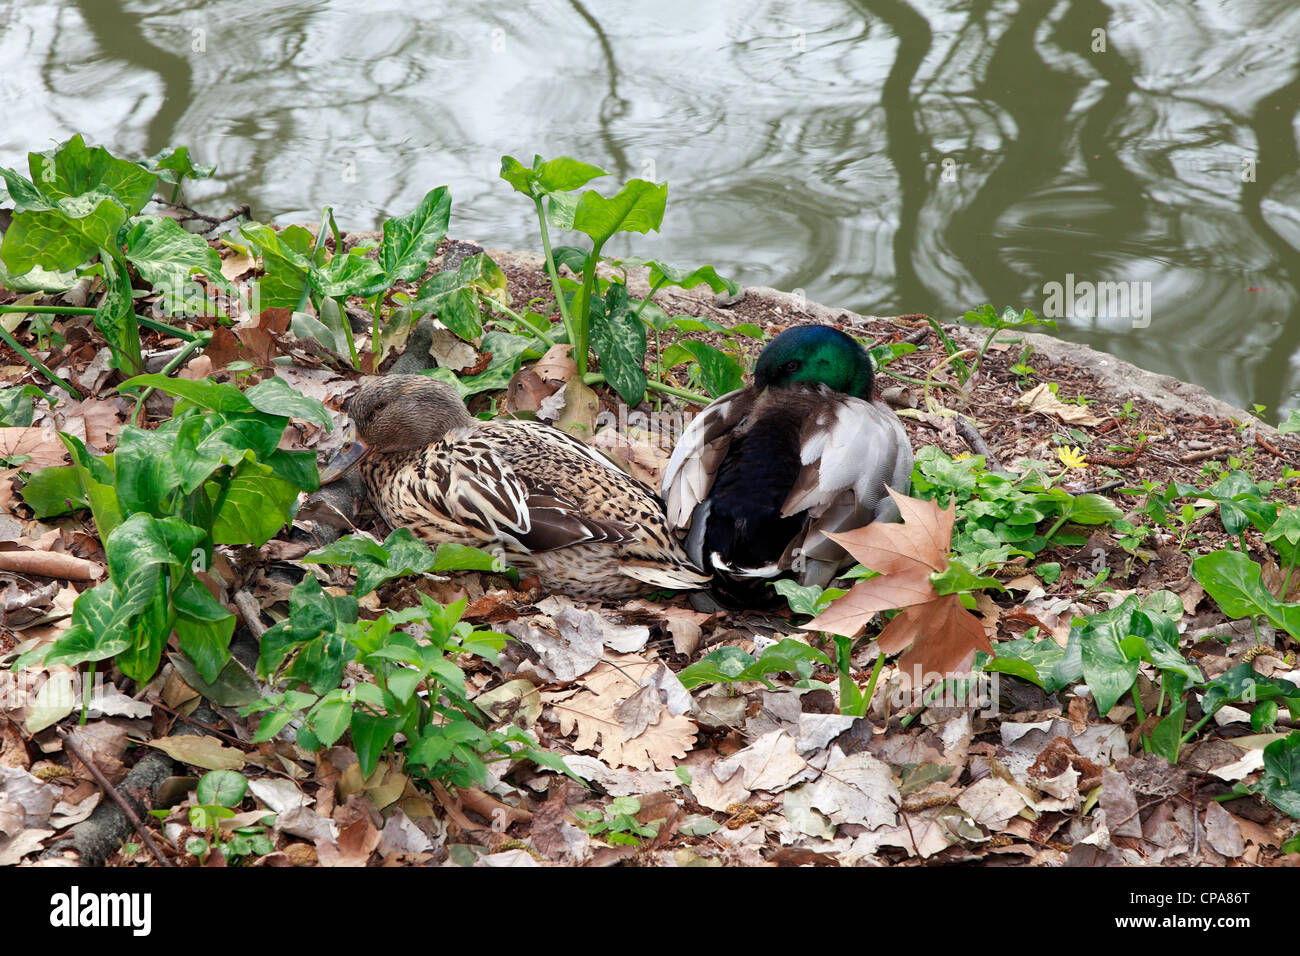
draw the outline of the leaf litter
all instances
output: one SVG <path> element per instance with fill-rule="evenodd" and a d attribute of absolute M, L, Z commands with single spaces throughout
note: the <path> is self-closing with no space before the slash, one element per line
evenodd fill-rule
<path fill-rule="evenodd" d="M 805 626 L 792 617 L 694 610 L 683 597 L 639 599 L 613 609 L 513 590 L 486 573 L 386 585 L 380 603 L 469 598 L 472 616 L 514 637 L 497 668 L 484 664 L 469 673 L 470 695 L 499 722 L 531 728 L 588 786 L 541 767 L 489 775 L 485 788 L 424 787 L 384 760 L 366 777 L 347 741 L 315 753 L 296 747 L 291 733 L 254 745 L 251 723 L 225 707 L 192 716 L 202 697 L 172 663 L 130 697 L 108 684 L 74 742 L 115 783 L 149 751 L 166 751 L 177 763 L 162 832 L 175 862 L 194 862 L 177 849 L 193 831 L 194 781 L 206 770 L 239 767 L 250 780 L 239 821 L 273 815 L 274 850 L 256 865 L 906 865 L 990 861 L 1028 865 L 1284 863 L 1296 860 L 1281 850 L 1296 824 L 1257 798 L 1211 799 L 1263 772 L 1265 735 L 1250 735 L 1245 710 L 1223 708 L 1220 736 L 1186 747 L 1179 767 L 1135 753 L 1131 707 L 1099 716 L 1086 687 L 1022 697 L 995 712 L 934 706 L 904 728 L 895 701 L 912 673 L 958 670 L 975 654 L 1035 626 L 1064 648 L 1073 616 L 1096 612 L 1102 600 L 1078 586 L 1071 566 L 1055 586 L 1027 573 L 1001 582 L 1010 590 L 981 600 L 977 615 L 935 591 L 929 575 L 946 569 L 952 513 L 927 502 L 899 499 L 906 520 L 839 536 L 846 549 L 881 576 L 854 584 L 848 597 Z M 83 565 L 0 567 L 0 655 L 9 660 L 67 627 L 72 598 L 93 579 L 76 568 L 102 567 L 103 553 L 84 511 L 46 525 L 32 519 L 15 490 L 31 468 L 68 462 L 57 428 L 106 453 L 132 409 L 118 398 L 98 398 L 108 374 L 106 350 L 94 349 L 76 322 L 58 325 L 78 347 L 67 370 L 91 395 L 38 410 L 31 426 L 0 428 L 0 554 L 73 559 Z M 19 675 L 0 670 L 0 865 L 33 861 L 104 799 L 51 727 L 78 710 L 70 673 L 58 667 Z M 686 687 L 674 675 L 706 653 L 728 646 L 749 654 L 789 636 L 820 643 L 824 631 L 903 657 L 884 666 L 874 705 L 864 718 L 838 714 L 834 674 L 819 664 L 810 674 L 824 690 L 797 687 L 792 673 L 767 674 L 768 681 Z M 1121 404 L 1081 370 L 1053 366 L 1051 376 L 1093 399 L 1088 406 L 1065 403 L 1043 385 L 1020 394 L 1006 354 L 991 350 L 970 399 L 982 422 L 998 422 L 1014 400 L 1029 416 L 988 436 L 1003 458 L 1041 456 L 1055 430 L 1112 428 Z M 613 408 L 608 391 L 583 386 L 565 346 L 520 371 L 503 401 L 587 437 L 643 480 L 656 485 L 669 451 L 632 426 L 597 428 L 598 413 Z M 288 310 L 270 310 L 219 328 L 189 374 L 197 379 L 243 361 L 326 403 L 338 427 L 352 380 L 290 334 Z M 374 528 L 373 520 L 334 503 L 308 502 L 291 528 L 262 548 L 230 548 L 214 586 L 228 604 L 244 593 L 266 619 L 281 618 L 295 576 L 328 573 L 296 560 L 321 542 L 321 517 Z M 1173 452 L 1144 463 L 1147 479 L 1193 480 L 1181 457 L 1195 441 L 1241 452 L 1250 440 L 1229 423 L 1173 415 L 1137 400 L 1138 427 L 1164 435 Z M 779 301 L 755 293 L 722 310 L 703 294 L 673 293 L 674 306 L 691 315 L 775 332 L 801 319 Z M 607 808 L 617 798 L 635 798 L 657 833 L 632 848 L 586 833 L 574 810 Z M 1140 597 L 1166 587 L 1182 605 L 1185 630 L 1222 621 L 1202 589 L 1172 568 L 1132 584 Z M 866 320 L 842 313 L 844 328 L 882 341 L 915 340 L 916 329 L 899 320 Z M 516 265 L 505 269 L 515 301 L 547 300 L 551 291 L 540 271 Z M 430 352 L 439 365 L 467 370 L 482 360 L 470 344 L 436 335 Z M 297 423 L 286 445 L 332 454 L 344 431 Z M 915 446 L 938 443 L 951 454 L 965 449 L 949 422 L 933 415 L 937 428 L 908 428 Z M 1206 646 L 1200 660 L 1210 676 L 1230 670 L 1248 644 Z M 249 273 L 254 260 L 227 248 L 222 271 L 228 279 Z M 897 368 L 924 379 L 930 361 L 920 354 L 899 358 Z M 0 386 L 20 384 L 28 369 L 10 361 Z M 873 660 L 858 653 L 854 676 L 861 687 Z M 121 850 L 111 861 L 128 866 L 153 862 Z M 905 609 L 880 629 L 879 611 Z"/>

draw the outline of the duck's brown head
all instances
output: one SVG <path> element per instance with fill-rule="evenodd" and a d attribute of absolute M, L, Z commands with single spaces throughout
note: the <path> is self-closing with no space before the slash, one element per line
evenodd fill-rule
<path fill-rule="evenodd" d="M 422 448 L 440 439 L 452 429 L 473 423 L 472 418 L 452 387 L 422 375 L 387 375 L 366 378 L 348 403 L 347 410 L 355 425 L 360 439 L 379 453 L 397 452 Z"/>
<path fill-rule="evenodd" d="M 350 468 L 371 453 L 384 454 L 421 449 L 438 440 L 455 428 L 470 424 L 474 421 L 452 387 L 422 375 L 387 375 L 364 378 L 360 387 L 347 404 L 347 410 L 355 428 L 357 440 L 352 446 L 344 448 L 326 468 L 321 477 L 322 484 L 336 480 Z"/>

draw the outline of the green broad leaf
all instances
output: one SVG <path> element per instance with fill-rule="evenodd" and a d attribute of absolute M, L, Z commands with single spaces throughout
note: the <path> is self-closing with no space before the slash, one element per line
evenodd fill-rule
<path fill-rule="evenodd" d="M 1069 520 L 1079 524 L 1091 525 L 1112 522 L 1123 518 L 1123 511 L 1111 500 L 1097 494 L 1082 494 L 1074 497 L 1068 507 L 1067 516 Z"/>
<path fill-rule="evenodd" d="M 630 407 L 641 403 L 648 382 L 643 367 L 646 350 L 646 333 L 644 324 L 632 314 L 626 287 L 620 283 L 612 283 L 603 301 L 598 298 L 592 300 L 590 314 L 590 338 L 607 381 Z"/>
<path fill-rule="evenodd" d="M 455 334 L 468 341 L 474 341 L 482 332 L 482 314 L 478 296 L 474 289 L 458 282 L 458 273 L 443 272 L 434 276 L 420 288 L 419 296 L 412 304 L 413 309 L 432 313 Z"/>
<path fill-rule="evenodd" d="M 728 331 L 727 327 L 711 319 L 705 318 L 697 318 L 689 316 L 676 316 L 669 321 L 669 326 L 687 334 L 704 331 L 722 332 L 724 333 Z"/>
<path fill-rule="evenodd" d="M 517 191 L 532 198 L 533 194 L 530 187 L 536 177 L 535 171 L 526 166 L 512 156 L 506 155 L 501 157 L 501 164 L 499 176 Z"/>
<path fill-rule="evenodd" d="M 16 213 L 0 245 L 0 255 L 8 271 L 14 274 L 24 274 L 38 268 L 59 272 L 73 270 L 104 250 L 115 250 L 117 234 L 126 221 L 128 212 L 114 196 L 98 191 L 87 195 L 57 200 L 53 209 Z"/>
<path fill-rule="evenodd" d="M 447 368 L 437 368 L 428 373 L 430 377 L 453 386 L 462 400 L 485 391 L 494 391 L 506 388 L 511 378 L 518 372 L 523 355 L 534 343 L 530 338 L 492 330 L 484 336 L 481 345 L 482 350 L 493 354 L 488 366 L 483 372 L 461 378 Z"/>
<path fill-rule="evenodd" d="M 192 415 L 181 423 L 175 434 L 172 457 L 181 480 L 181 490 L 188 494 L 200 487 L 216 471 L 225 466 L 236 467 L 248 457 L 266 457 L 274 452 L 284 428 L 285 419 L 274 416 L 257 416 L 228 418 L 220 414 Z"/>
<path fill-rule="evenodd" d="M 398 281 L 412 281 L 420 278 L 435 254 L 439 241 L 445 237 L 449 223 L 452 201 L 448 186 L 441 186 L 429 191 L 411 213 L 384 221 L 383 238 L 378 253 L 378 264 L 386 281 L 385 288 Z"/>
<path fill-rule="evenodd" d="M 725 292 L 734 296 L 739 290 L 739 285 L 732 280 L 719 276 L 712 265 L 704 265 L 691 270 L 670 266 L 658 260 L 635 257 L 630 257 L 615 261 L 622 265 L 633 266 L 649 266 L 648 282 L 651 287 L 674 286 L 689 289 L 706 283 L 714 293 Z"/>
<path fill-rule="evenodd" d="M 252 407 L 267 414 L 313 422 L 324 426 L 327 431 L 332 430 L 333 420 L 322 402 L 304 395 L 288 384 L 283 378 L 271 377 L 247 389 L 243 394 Z"/>
<path fill-rule="evenodd" d="M 588 253 L 579 248 L 571 246 L 553 246 L 552 251 L 552 256 L 557 267 L 566 266 L 576 275 L 581 275 L 588 257 Z"/>
<path fill-rule="evenodd" d="M 477 548 L 449 542 L 440 543 L 434 555 L 433 572 L 441 572 L 469 570 L 502 572 L 505 568 L 504 562 L 496 556 Z"/>
<path fill-rule="evenodd" d="M 369 776 L 374 770 L 385 748 L 392 740 L 404 721 L 404 715 L 380 716 L 372 715 L 360 710 L 354 710 L 351 716 L 351 727 L 353 743 L 361 768 L 363 776 Z M 411 753 L 418 746 L 418 742 L 408 745 L 407 758 L 412 759 Z M 432 728 L 426 727 L 426 731 Z"/>
<path fill-rule="evenodd" d="M 432 571 L 437 563 L 436 555 L 407 528 L 399 528 L 391 533 L 382 545 L 360 535 L 350 535 L 303 557 L 302 562 L 349 566 L 356 568 L 357 582 L 354 593 L 359 597 L 366 595 L 388 581 L 399 577 Z M 488 559 L 490 568 L 491 557 L 471 548 L 464 548 Z"/>
<path fill-rule="evenodd" d="M 189 148 L 182 146 L 167 148 L 140 162 L 140 166 L 157 177 L 161 181 L 170 185 L 177 185 L 185 178 L 197 180 L 211 178 L 215 172 L 215 166 L 194 163 L 190 157 Z"/>
<path fill-rule="evenodd" d="M 0 427 L 30 427 L 34 418 L 34 399 L 45 399 L 45 395 L 34 385 L 0 388 Z"/>
<path fill-rule="evenodd" d="M 771 583 L 775 590 L 785 598 L 789 607 L 794 613 L 811 616 L 816 616 L 836 599 L 848 592 L 838 588 L 824 588 L 814 585 L 802 586 L 792 579 L 782 578 Z"/>
<path fill-rule="evenodd" d="M 348 356 L 350 352 L 348 344 L 347 333 L 344 328 L 344 313 L 335 299 L 324 298 L 320 305 L 319 317 L 305 312 L 295 311 L 291 314 L 291 330 L 297 338 L 312 338 L 341 356 Z"/>
<path fill-rule="evenodd" d="M 1167 716 L 1158 723 L 1150 736 L 1149 745 L 1150 752 L 1162 757 L 1172 764 L 1177 763 L 1184 727 L 1187 705 L 1187 701 L 1183 700 L 1169 712 Z"/>
<path fill-rule="evenodd" d="M 100 192 L 115 197 L 133 217 L 151 200 L 157 185 L 157 177 L 137 164 L 114 157 L 103 147 L 87 148 L 79 133 L 53 149 L 39 153 L 29 153 L 29 169 L 31 180 L 43 195 L 52 199 L 75 198 L 94 192 Z"/>
<path fill-rule="evenodd" d="M 570 193 L 555 192 L 547 195 L 546 216 L 548 221 L 554 228 L 567 231 L 574 229 L 574 221 L 579 203 L 580 197 Z M 582 258 L 585 263 L 586 256 Z"/>
<path fill-rule="evenodd" d="M 995 644 L 994 649 L 996 656 L 982 665 L 982 671 L 1006 673 L 1038 685 L 1049 693 L 1054 693 L 1065 685 L 1058 681 L 1054 671 L 1065 652 L 1055 641 L 1049 638 L 1035 641 L 1025 636 L 1016 640 Z"/>
<path fill-rule="evenodd" d="M 869 354 L 876 370 L 882 368 L 901 356 L 917 351 L 917 346 L 910 343 L 888 343 L 869 348 Z"/>
<path fill-rule="evenodd" d="M 929 574 L 930 580 L 939 596 L 977 590 L 994 588 L 1005 592 L 1005 588 L 996 578 L 976 576 L 958 560 L 953 559 L 943 571 Z"/>
<path fill-rule="evenodd" d="M 700 660 L 680 671 L 677 676 L 687 691 L 701 684 L 722 682 L 731 683 L 745 679 L 741 676 L 755 662 L 755 658 L 737 647 L 725 646 L 708 654 Z"/>
<path fill-rule="evenodd" d="M 31 507 L 38 518 L 45 518 L 63 514 L 76 509 L 88 506 L 77 468 L 70 466 L 57 466 L 40 469 L 31 475 L 21 490 L 22 499 Z"/>
<path fill-rule="evenodd" d="M 992 329 L 1013 329 L 1037 326 L 1058 327 L 1054 319 L 1038 319 L 1030 309 L 1020 312 L 1008 306 L 999 314 L 991 304 L 986 304 L 975 310 L 966 312 L 963 317 L 966 322 Z"/>
<path fill-rule="evenodd" d="M 282 449 L 276 449 L 262 463 L 269 465 L 275 475 L 303 491 L 310 493 L 316 491 L 320 485 L 320 480 L 315 453 L 309 450 L 293 451 Z"/>
<path fill-rule="evenodd" d="M 1049 586 L 1059 579 L 1063 569 L 1059 562 L 1048 562 L 1038 565 L 1035 569 L 1044 583 Z"/>
<path fill-rule="evenodd" d="M 83 498 L 88 504 L 95 519 L 98 534 L 103 541 L 124 518 L 123 507 L 119 500 L 113 455 L 98 459 L 92 456 L 81 441 L 74 436 L 60 432 L 60 439 L 69 453 L 81 484 Z M 119 433 L 119 450 L 122 437 Z"/>
<path fill-rule="evenodd" d="M 1083 677 L 1091 690 L 1100 715 L 1104 716 L 1124 693 L 1133 688 L 1141 661 L 1136 658 L 1130 659 L 1120 645 L 1128 636 L 1127 620 L 1109 619 L 1097 621 L 1100 615 L 1089 620 L 1082 630 L 1080 648 Z"/>
<path fill-rule="evenodd" d="M 262 309 L 277 307 L 297 308 L 308 279 L 309 270 L 314 266 L 315 237 L 303 227 L 294 225 L 277 232 L 273 227 L 259 223 L 246 223 L 240 227 L 241 234 L 250 241 L 260 255 L 265 274 L 258 279 L 258 294 Z"/>
<path fill-rule="evenodd" d="M 1279 707 L 1276 699 L 1259 702 L 1251 713 L 1250 723 L 1253 731 L 1257 733 L 1272 732 L 1276 725 L 1279 713 Z"/>
<path fill-rule="evenodd" d="M 185 231 L 174 219 L 145 216 L 134 219 L 125 236 L 125 257 L 134 266 L 141 277 L 159 291 L 178 290 L 192 274 L 201 273 L 223 287 L 227 283 L 221 272 L 221 260 L 219 254 L 201 236 Z"/>
<path fill-rule="evenodd" d="M 138 320 L 134 313 L 130 274 L 126 264 L 115 259 L 107 259 L 95 268 L 104 280 L 104 295 L 93 316 L 93 322 L 102 333 L 113 352 L 113 365 L 128 375 L 135 374 L 143 369 L 140 347 Z"/>
<path fill-rule="evenodd" d="M 105 581 L 79 595 L 74 605 L 71 625 L 53 644 L 43 658 L 46 667 L 60 663 L 75 667 L 83 663 L 111 658 L 125 651 L 132 644 L 131 621 L 139 609 L 139 605 L 128 602 L 111 581 Z"/>
<path fill-rule="evenodd" d="M 195 406 L 227 414 L 253 412 L 255 407 L 236 386 L 216 382 L 210 379 L 196 380 L 178 379 L 159 374 L 144 374 L 128 379 L 121 384 L 120 389 L 138 389 L 151 388 L 186 400 Z"/>
<path fill-rule="evenodd" d="M 244 775 L 235 770 L 218 770 L 208 772 L 200 778 L 196 787 L 196 798 L 200 803 L 230 808 L 235 808 L 241 803 L 247 793 L 248 781 Z"/>
<path fill-rule="evenodd" d="M 323 296 L 341 300 L 353 295 L 369 298 L 386 290 L 391 284 L 379 263 L 365 256 L 363 252 L 355 249 L 346 253 L 336 253 L 322 266 L 309 270 L 311 285 Z"/>
<path fill-rule="evenodd" d="M 1278 425 L 1278 430 L 1279 434 L 1284 435 L 1300 432 L 1300 408 L 1291 409 L 1287 420 Z"/>
<path fill-rule="evenodd" d="M 699 364 L 701 382 L 712 397 L 718 398 L 743 386 L 743 371 L 734 357 L 705 343 L 690 340 L 675 343 L 674 347 L 683 349 Z"/>
<path fill-rule="evenodd" d="M 565 156 L 560 156 L 537 165 L 531 172 L 531 179 L 545 193 L 566 192 L 579 188 L 594 179 L 607 175 L 606 171 L 596 166 Z M 505 179 L 506 169 L 505 160 L 510 157 L 503 157 L 502 176 Z M 514 181 L 508 179 L 513 187 Z"/>
<path fill-rule="evenodd" d="M 598 248 L 612 236 L 619 231 L 643 233 L 659 230 L 666 206 L 667 184 L 659 185 L 640 179 L 632 179 L 615 196 L 607 198 L 592 190 L 583 193 L 574 212 L 572 228 L 591 237 Z"/>
<path fill-rule="evenodd" d="M 1237 551 L 1221 550 L 1196 558 L 1192 563 L 1192 574 L 1231 619 L 1241 618 L 1263 613 L 1277 627 L 1284 629 L 1294 637 L 1300 636 L 1300 605 L 1278 601 L 1263 585 L 1261 568 L 1245 554 Z"/>
<path fill-rule="evenodd" d="M 173 624 L 178 640 L 179 648 L 194 664 L 199 675 L 210 684 L 216 681 L 230 660 L 229 644 L 235 627 L 235 617 L 227 612 L 218 620 L 198 619 L 185 614 L 177 614 Z"/>
<path fill-rule="evenodd" d="M 458 336 L 470 341 L 476 340 L 482 331 L 480 298 L 494 299 L 508 305 L 505 276 L 496 263 L 483 252 L 465 259 L 456 271 L 439 273 L 422 285 L 412 305 L 412 309 L 433 313 Z"/>
<path fill-rule="evenodd" d="M 1285 738 L 1277 740 L 1264 748 L 1264 778 L 1260 781 L 1259 790 L 1269 801 L 1292 817 L 1300 818 L 1300 731 L 1295 731 Z"/>
<path fill-rule="evenodd" d="M 289 520 L 291 507 L 297 499 L 299 488 L 275 474 L 271 467 L 245 459 L 229 480 L 224 500 L 220 499 L 220 488 L 217 482 L 209 482 L 205 488 L 214 508 L 212 539 L 215 544 L 251 544 L 260 546 L 276 534 Z"/>
<path fill-rule="evenodd" d="M 825 653 L 793 638 L 787 638 L 765 649 L 757 660 L 742 671 L 741 680 L 762 680 L 764 675 L 775 672 L 783 672 L 796 673 L 805 678 L 811 674 L 814 666 L 819 665 L 832 668 L 834 664 Z"/>
<path fill-rule="evenodd" d="M 115 493 L 120 505 L 127 513 L 142 512 L 164 518 L 170 512 L 168 502 L 181 484 L 181 476 L 175 464 L 173 440 L 157 431 L 150 431 L 127 425 L 120 430 L 118 446 L 114 456 L 115 468 Z M 97 513 L 96 522 L 102 537 L 106 533 Z M 91 497 L 92 510 L 95 503 Z"/>
<path fill-rule="evenodd" d="M 16 213 L 45 210 L 52 208 L 50 199 L 46 196 L 29 180 L 14 170 L 4 167 L 0 167 L 0 175 L 4 180 L 9 195 L 14 203 Z"/>
<path fill-rule="evenodd" d="M 1300 718 L 1300 688 L 1290 681 L 1281 678 L 1269 677 L 1256 673 L 1248 661 L 1229 670 L 1207 684 L 1201 704 L 1204 713 L 1213 714 L 1226 704 L 1239 702 L 1254 703 L 1269 701 L 1279 701 L 1286 705 L 1293 719 Z"/>
<path fill-rule="evenodd" d="M 1198 668 L 1188 663 L 1178 651 L 1179 634 L 1173 619 L 1164 613 L 1140 610 L 1132 614 L 1128 624 L 1128 636 L 1139 638 L 1146 647 L 1141 657 L 1165 672 L 1173 672 L 1195 683 L 1201 683 L 1204 677 Z"/>
<path fill-rule="evenodd" d="M 189 657 L 180 653 L 168 653 L 168 659 L 186 683 L 216 705 L 231 707 L 243 707 L 263 700 L 262 692 L 254 681 L 237 661 L 229 660 L 213 682 L 204 680 Z"/>

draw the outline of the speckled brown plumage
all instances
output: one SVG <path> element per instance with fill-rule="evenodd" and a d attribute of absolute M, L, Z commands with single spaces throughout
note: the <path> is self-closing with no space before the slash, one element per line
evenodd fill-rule
<path fill-rule="evenodd" d="M 422 376 L 386 376 L 365 380 L 348 407 L 362 441 L 374 447 L 360 465 L 373 504 L 391 527 L 405 526 L 431 546 L 447 540 L 493 551 L 520 570 L 535 574 L 546 588 L 584 597 L 618 600 L 655 588 L 696 588 L 708 582 L 691 564 L 669 531 L 661 503 L 651 489 L 578 440 L 542 423 L 507 420 L 482 422 L 471 417 L 450 387 Z"/>

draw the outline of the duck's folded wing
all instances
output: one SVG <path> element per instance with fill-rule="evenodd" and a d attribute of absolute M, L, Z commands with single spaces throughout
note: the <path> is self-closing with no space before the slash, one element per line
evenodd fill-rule
<path fill-rule="evenodd" d="M 503 537 L 516 541 L 522 549 L 532 552 L 548 551 L 584 542 L 621 542 L 635 540 L 635 529 L 616 522 L 583 516 L 581 505 L 549 484 L 511 467 L 490 443 L 469 437 L 446 442 L 431 471 L 433 491 L 440 495 L 439 509 L 455 522 L 482 533 L 488 539 Z"/>
<path fill-rule="evenodd" d="M 695 509 L 707 498 L 717 471 L 727 453 L 732 433 L 752 410 L 755 398 L 752 388 L 734 390 L 716 400 L 690 422 L 675 447 L 661 483 L 661 492 L 670 526 L 675 529 L 689 527 Z"/>
<path fill-rule="evenodd" d="M 886 485 L 905 492 L 910 487 L 913 453 L 898 417 L 885 405 L 841 395 L 835 403 L 828 403 L 806 421 L 801 438 L 801 463 L 803 467 L 782 509 L 783 516 L 807 511 L 811 520 L 801 541 L 797 543 L 808 560 L 835 560 L 843 555 L 842 549 L 820 533 L 841 531 L 863 526 L 875 520 L 898 520 L 898 510 L 885 491 Z"/>

